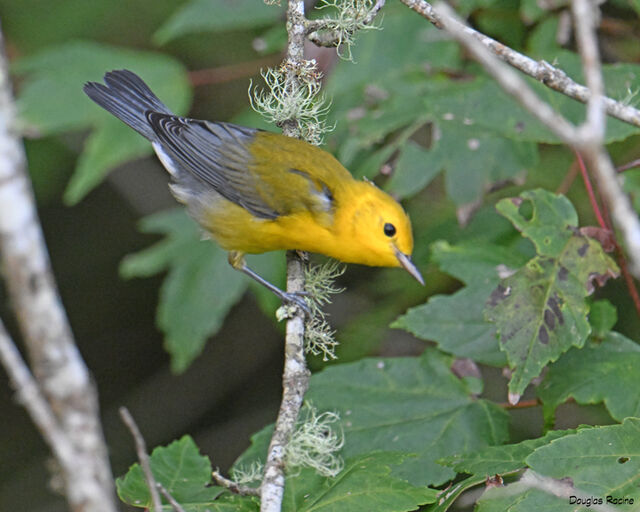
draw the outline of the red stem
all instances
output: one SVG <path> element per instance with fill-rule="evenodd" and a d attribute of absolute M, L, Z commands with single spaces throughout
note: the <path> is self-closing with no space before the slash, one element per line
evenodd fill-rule
<path fill-rule="evenodd" d="M 537 399 L 525 400 L 521 401 L 514 405 L 507 402 L 499 403 L 498 406 L 505 409 L 511 409 L 530 408 L 535 407 L 541 404 L 540 400 L 536 398 Z"/>
<path fill-rule="evenodd" d="M 602 229 L 610 229 L 607 225 L 602 215 L 596 199 L 594 191 L 592 186 L 583 160 L 581 156 L 578 152 L 575 152 L 579 168 L 591 203 L 592 208 L 596 216 L 598 223 Z"/>
<path fill-rule="evenodd" d="M 556 188 L 556 194 L 561 194 L 566 195 L 566 194 L 573 184 L 578 173 L 578 165 L 576 161 L 573 161 L 568 170 L 561 184 Z"/>
<path fill-rule="evenodd" d="M 607 225 L 614 236 L 612 237 L 616 252 L 618 264 L 619 264 L 621 271 L 638 316 L 640 317 L 640 297 L 633 277 L 629 270 L 624 253 L 618 242 L 614 232 L 611 228 L 612 225 L 608 210 L 606 203 L 602 202 L 603 206 L 603 212 Z"/>
<path fill-rule="evenodd" d="M 272 66 L 281 60 L 281 55 L 270 55 L 256 60 L 214 68 L 204 69 L 188 72 L 189 80 L 194 87 L 206 85 L 223 83 L 258 74 L 261 68 Z"/>
<path fill-rule="evenodd" d="M 618 242 L 610 219 L 608 210 L 605 202 L 601 201 L 603 206 L 602 210 L 604 217 L 601 213 L 592 187 L 582 158 L 580 154 L 576 152 L 576 155 L 580 170 L 596 216 L 601 227 L 611 232 L 613 243 L 615 247 L 617 259 L 619 265 L 624 279 L 638 316 L 640 316 L 640 297 L 634 279 L 629 270 L 624 253 Z"/>

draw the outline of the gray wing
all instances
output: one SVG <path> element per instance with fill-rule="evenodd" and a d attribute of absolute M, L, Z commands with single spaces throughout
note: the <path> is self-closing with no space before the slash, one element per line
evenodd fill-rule
<path fill-rule="evenodd" d="M 257 130 L 226 123 L 215 123 L 190 119 L 158 112 L 146 112 L 147 119 L 153 130 L 162 149 L 177 171 L 176 179 L 180 184 L 180 173 L 187 173 L 210 187 L 230 201 L 243 207 L 256 217 L 268 219 L 273 219 L 281 215 L 267 204 L 257 191 L 255 177 L 250 173 L 248 168 L 252 158 L 248 150 Z"/>

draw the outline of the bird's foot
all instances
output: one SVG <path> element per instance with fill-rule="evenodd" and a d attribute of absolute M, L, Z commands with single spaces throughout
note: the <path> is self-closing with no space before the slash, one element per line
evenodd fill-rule
<path fill-rule="evenodd" d="M 277 310 L 276 315 L 280 321 L 284 319 L 294 317 L 297 308 L 304 313 L 305 317 L 311 317 L 311 310 L 308 304 L 304 299 L 304 297 L 309 295 L 309 293 L 305 291 L 297 292 L 286 292 L 282 291 L 281 294 L 278 294 L 283 303 L 282 307 Z"/>

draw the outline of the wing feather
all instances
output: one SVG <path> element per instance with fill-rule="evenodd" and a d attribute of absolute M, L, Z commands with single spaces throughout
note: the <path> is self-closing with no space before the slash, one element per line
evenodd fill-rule
<path fill-rule="evenodd" d="M 242 127 L 228 123 L 210 123 L 157 112 L 147 112 L 147 118 L 163 148 L 180 171 L 188 173 L 211 187 L 222 196 L 246 209 L 253 215 L 260 218 L 273 219 L 282 214 L 267 203 L 261 196 L 258 189 L 259 185 L 256 178 L 249 170 L 252 159 L 248 149 L 257 130 Z"/>

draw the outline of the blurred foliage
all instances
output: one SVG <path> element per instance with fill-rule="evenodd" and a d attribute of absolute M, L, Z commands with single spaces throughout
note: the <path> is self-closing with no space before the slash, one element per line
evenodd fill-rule
<path fill-rule="evenodd" d="M 639 321 L 627 291 L 617 282 L 595 290 L 618 272 L 617 265 L 597 241 L 580 230 L 595 223 L 592 207 L 572 168 L 574 155 L 485 75 L 447 36 L 398 2 L 388 1 L 378 29 L 358 35 L 352 62 L 316 55 L 325 72 L 325 89 L 332 102 L 328 123 L 336 125 L 325 145 L 358 177 L 366 177 L 404 201 L 413 221 L 416 243 L 414 259 L 428 279 L 423 289 L 398 270 L 349 270 L 351 289 L 334 304 L 340 342 L 338 363 L 313 375 L 309 396 L 317 408 L 340 412 L 345 439 L 345 471 L 335 479 L 321 477 L 307 469 L 287 475 L 286 510 L 357 510 L 448 510 L 460 495 L 496 473 L 514 477 L 527 469 L 552 478 L 569 478 L 579 491 L 601 496 L 614 492 L 638 500 L 638 462 L 640 399 Z M 269 128 L 247 105 L 248 76 L 257 74 L 261 55 L 280 52 L 285 44 L 282 6 L 267 6 L 260 0 L 155 1 L 121 6 L 108 2 L 56 1 L 55 16 L 65 23 L 42 23 L 42 2 L 0 0 L 18 93 L 18 104 L 27 141 L 29 162 L 39 200 L 77 203 L 103 182 L 113 168 L 151 154 L 150 144 L 84 98 L 81 85 L 111 69 L 129 68 L 139 73 L 173 110 L 185 114 L 195 95 L 193 109 L 200 117 L 231 116 L 241 124 Z M 123 260 L 121 271 L 126 278 L 166 273 L 155 320 L 164 334 L 174 371 L 185 371 L 248 287 L 253 290 L 263 311 L 270 315 L 278 305 L 276 298 L 227 266 L 225 253 L 202 237 L 199 228 L 180 210 L 143 218 L 141 230 L 161 237 L 154 245 Z M 550 61 L 580 83 L 583 78 L 571 36 L 563 38 L 561 19 L 568 14 L 568 2 L 553 2 L 552 8 L 535 0 L 457 0 L 454 7 L 478 29 L 533 58 Z M 209 486 L 211 465 L 188 436 L 152 453 L 154 472 L 188 510 L 257 510 L 257 502 Z M 620 0 L 604 3 L 600 35 L 607 95 L 637 106 L 640 74 L 637 28 L 640 2 Z M 512 401 L 529 392 L 540 398 L 547 434 L 519 443 L 510 435 L 507 407 L 483 397 L 505 396 L 502 382 L 483 380 L 484 365 L 508 368 Z M 487 492 L 476 502 L 478 511 L 504 510 L 516 503 L 520 510 L 567 510 L 575 508 L 520 481 Z M 557 407 L 569 400 L 581 405 L 602 404 L 616 425 L 553 431 Z M 640 158 L 639 128 L 608 118 L 606 140 L 613 160 L 620 165 Z M 421 357 L 361 359 L 379 350 L 388 351 L 389 324 L 429 344 Z M 237 79 L 226 77 L 224 102 L 204 87 L 193 90 L 189 69 L 216 68 L 225 75 L 235 65 L 245 66 Z M 527 78 L 535 92 L 575 124 L 585 118 L 584 106 Z M 133 506 L 148 506 L 149 498 L 138 465 L 117 482 L 120 497 Z M 277 285 L 284 283 L 284 257 L 276 253 L 249 258 L 250 265 Z M 263 459 L 271 427 L 264 428 L 236 466 Z M 640 172 L 631 169 L 622 175 L 625 189 L 640 210 Z M 452 373 L 456 357 L 468 361 L 478 372 Z M 453 485 L 436 503 L 434 487 Z M 315 358 L 309 364 L 317 371 L 326 365 Z M 90 131 L 82 143 L 76 133 Z M 68 169 L 76 154 L 75 172 Z"/>

